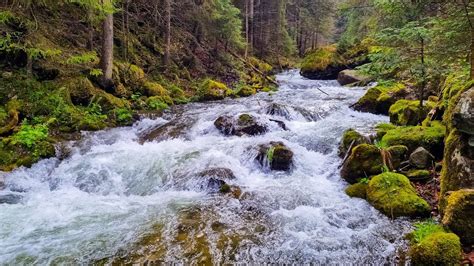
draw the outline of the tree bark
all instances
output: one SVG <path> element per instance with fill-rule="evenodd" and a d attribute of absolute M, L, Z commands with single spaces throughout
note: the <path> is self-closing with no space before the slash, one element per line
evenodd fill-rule
<path fill-rule="evenodd" d="M 165 32 L 165 43 L 166 41 L 165 47 L 164 62 L 165 66 L 168 66 L 170 62 L 170 58 L 171 40 L 171 0 L 165 0 L 164 4 L 165 6 L 165 17 L 166 21 Z"/>
<path fill-rule="evenodd" d="M 474 79 L 474 27 L 472 27 L 471 30 L 471 42 L 470 61 L 470 78 L 473 79 Z"/>
<path fill-rule="evenodd" d="M 102 80 L 102 86 L 107 87 L 113 85 L 112 77 L 113 73 L 113 43 L 114 29 L 113 27 L 114 21 L 112 12 L 111 14 L 107 14 L 103 22 L 102 43 L 102 52 L 100 64 L 103 73 Z"/>
<path fill-rule="evenodd" d="M 245 0 L 245 34 L 246 38 L 245 55 L 246 60 L 248 57 L 249 43 L 250 39 L 249 34 L 249 5 L 250 7 L 249 1 L 251 0 Z"/>

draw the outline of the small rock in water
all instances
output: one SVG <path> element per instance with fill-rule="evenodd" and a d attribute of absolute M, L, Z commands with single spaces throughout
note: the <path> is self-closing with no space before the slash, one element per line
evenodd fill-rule
<path fill-rule="evenodd" d="M 0 204 L 16 204 L 20 202 L 22 198 L 22 196 L 17 194 L 0 194 Z"/>
<path fill-rule="evenodd" d="M 203 171 L 198 174 L 201 177 L 214 177 L 223 179 L 227 179 L 227 180 L 236 178 L 234 174 L 231 169 L 225 168 L 210 168 L 208 169 Z"/>
<path fill-rule="evenodd" d="M 434 161 L 434 156 L 428 151 L 422 147 L 418 147 L 413 153 L 412 152 L 409 158 L 410 160 L 410 164 L 418 168 L 422 169 L 427 168 L 431 166 L 433 161 Z"/>
<path fill-rule="evenodd" d="M 0 190 L 2 190 L 6 187 L 5 182 L 5 177 L 3 175 L 5 174 L 0 173 Z"/>
<path fill-rule="evenodd" d="M 226 116 L 219 117 L 214 123 L 215 127 L 220 130 L 223 134 L 228 135 L 234 135 L 238 136 L 249 135 L 259 135 L 265 133 L 267 130 L 266 126 L 259 123 L 255 117 L 248 114 L 241 114 L 236 120 L 234 117 Z"/>
<path fill-rule="evenodd" d="M 284 117 L 287 119 L 290 119 L 290 113 L 287 107 L 287 106 L 280 104 L 276 103 L 272 103 L 265 108 L 265 113 L 269 115 L 272 115 Z"/>
<path fill-rule="evenodd" d="M 262 166 L 266 166 L 267 162 L 271 170 L 282 171 L 286 171 L 290 170 L 293 163 L 293 159 L 294 153 L 286 146 L 281 142 L 271 142 L 268 144 L 259 146 L 259 153 L 256 159 Z"/>
<path fill-rule="evenodd" d="M 280 127 L 284 130 L 285 130 L 285 131 L 289 129 L 287 128 L 285 123 L 283 121 L 272 119 L 268 119 L 271 121 L 276 123 Z"/>

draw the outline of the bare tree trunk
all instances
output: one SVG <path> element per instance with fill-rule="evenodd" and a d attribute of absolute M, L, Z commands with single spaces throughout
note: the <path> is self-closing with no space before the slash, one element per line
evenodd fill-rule
<path fill-rule="evenodd" d="M 470 60 L 471 58 L 470 67 L 470 78 L 473 79 L 474 79 L 474 27 L 472 27 L 471 30 L 471 43 Z"/>
<path fill-rule="evenodd" d="M 166 21 L 165 34 L 165 39 L 166 45 L 165 43 L 164 65 L 168 66 L 170 62 L 170 57 L 171 37 L 171 0 L 165 0 L 164 4 L 165 6 L 165 17 Z"/>
<path fill-rule="evenodd" d="M 249 42 L 250 38 L 249 33 L 249 1 L 251 0 L 245 0 L 245 34 L 246 38 L 245 55 L 245 59 L 249 58 L 248 57 Z"/>
<path fill-rule="evenodd" d="M 114 27 L 113 13 L 107 14 L 103 22 L 102 51 L 100 66 L 103 73 L 102 80 L 102 86 L 107 87 L 111 86 L 113 82 L 112 80 L 113 68 L 113 42 L 114 30 L 113 25 Z"/>

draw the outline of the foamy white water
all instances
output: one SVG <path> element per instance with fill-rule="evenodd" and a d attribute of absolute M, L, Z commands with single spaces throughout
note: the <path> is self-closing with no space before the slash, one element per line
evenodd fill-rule
<path fill-rule="evenodd" d="M 312 81 L 302 78 L 296 70 L 277 75 L 281 87 L 277 93 L 261 93 L 253 97 L 210 103 L 195 103 L 179 107 L 163 117 L 155 120 L 145 119 L 128 128 L 120 128 L 85 134 L 83 140 L 70 144 L 73 152 L 66 160 L 50 159 L 41 161 L 30 169 L 22 168 L 5 175 L 7 187 L 0 195 L 13 195 L 20 200 L 14 204 L 0 204 L 0 264 L 85 264 L 130 253 L 141 239 L 155 230 L 158 224 L 162 230 L 161 245 L 165 247 L 161 260 L 169 262 L 196 263 L 198 255 L 187 253 L 175 239 L 181 223 L 179 217 L 186 211 L 199 209 L 201 216 L 198 238 L 206 236 L 212 263 L 232 262 L 345 263 L 392 263 L 397 249 L 409 224 L 400 220 L 391 221 L 370 206 L 363 200 L 350 198 L 343 192 L 347 184 L 339 177 L 337 149 L 343 131 L 351 127 L 366 132 L 377 123 L 388 121 L 386 117 L 352 111 L 349 106 L 364 94 L 366 88 L 343 88 L 334 81 Z M 271 131 L 258 137 L 230 137 L 221 135 L 213 125 L 214 120 L 221 115 L 237 115 L 243 113 L 252 114 L 268 125 Z M 270 141 L 283 141 L 294 153 L 294 167 L 290 173 L 266 171 L 255 162 L 256 146 Z M 223 167 L 231 169 L 237 178 L 228 182 L 242 189 L 244 195 L 239 199 L 206 192 L 197 173 L 211 167 Z M 143 133 L 168 123 L 186 125 L 177 138 L 141 143 L 139 138 Z M 268 115 L 264 109 L 273 103 L 285 105 L 286 116 Z M 239 235 L 237 243 L 221 244 L 218 239 L 223 235 Z M 285 122 L 289 130 L 285 131 L 268 119 L 277 119 Z M 222 230 L 215 231 L 214 224 L 222 225 Z M 320 88 L 330 95 L 323 94 L 316 87 Z"/>

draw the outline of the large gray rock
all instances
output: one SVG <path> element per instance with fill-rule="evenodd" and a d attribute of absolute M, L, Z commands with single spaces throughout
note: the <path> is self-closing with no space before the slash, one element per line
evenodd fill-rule
<path fill-rule="evenodd" d="M 340 72 L 337 79 L 340 84 L 344 86 L 345 85 L 353 84 L 361 86 L 367 85 L 370 81 L 370 77 L 362 74 L 359 71 L 355 70 L 351 70 L 347 69 Z"/>
<path fill-rule="evenodd" d="M 432 164 L 435 158 L 431 153 L 424 148 L 423 147 L 419 147 L 413 152 L 411 154 L 409 158 L 410 164 L 420 169 L 424 169 L 429 168 Z"/>
<path fill-rule="evenodd" d="M 463 133 L 470 135 L 474 135 L 474 88 L 472 88 L 462 94 L 460 99 L 454 111 L 453 116 L 453 126 Z"/>

